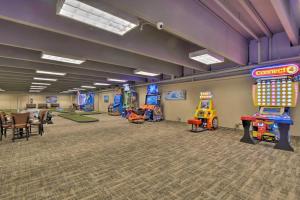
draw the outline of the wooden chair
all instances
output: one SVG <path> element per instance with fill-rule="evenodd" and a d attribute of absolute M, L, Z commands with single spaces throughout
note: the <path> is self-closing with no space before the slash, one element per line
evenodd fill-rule
<path fill-rule="evenodd" d="M 39 112 L 38 121 L 33 121 L 30 125 L 30 133 L 32 133 L 31 128 L 34 126 L 38 127 L 38 131 L 39 135 L 43 136 L 42 135 L 44 131 L 43 126 L 45 120 L 45 116 L 47 113 L 47 111 L 46 110 L 42 110 Z"/>
<path fill-rule="evenodd" d="M 24 134 L 23 129 L 25 129 L 26 139 L 27 141 L 29 137 L 29 130 L 30 126 L 29 121 L 29 117 L 30 113 L 12 113 L 12 124 L 13 136 L 12 141 L 16 140 L 15 139 L 15 136 L 17 135 L 21 136 L 20 135 Z"/>
<path fill-rule="evenodd" d="M 3 134 L 4 135 L 6 139 L 7 133 L 7 129 L 11 129 L 12 125 L 11 127 L 12 124 L 8 122 L 4 112 L 1 112 L 0 115 L 0 124 L 1 128 L 0 139 L 1 142 Z"/>

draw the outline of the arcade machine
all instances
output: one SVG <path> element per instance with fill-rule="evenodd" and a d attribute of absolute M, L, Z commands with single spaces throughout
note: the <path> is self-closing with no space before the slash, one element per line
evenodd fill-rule
<path fill-rule="evenodd" d="M 109 106 L 108 110 L 108 114 L 114 116 L 120 116 L 122 112 L 123 106 L 123 100 L 122 89 L 118 89 L 117 92 L 117 94 L 115 94 L 114 99 L 114 103 Z"/>
<path fill-rule="evenodd" d="M 95 93 L 93 92 L 87 92 L 83 93 L 79 91 L 77 91 L 77 106 L 78 104 L 77 108 L 80 108 L 77 110 L 88 112 L 94 111 L 94 101 Z"/>
<path fill-rule="evenodd" d="M 147 86 L 147 93 L 145 103 L 142 108 L 132 112 L 129 116 L 128 119 L 129 121 L 134 123 L 141 122 L 144 120 L 153 121 L 160 121 L 163 119 L 162 112 L 160 104 L 160 97 L 161 97 L 158 90 L 158 86 L 155 84 L 151 84 Z"/>
<path fill-rule="evenodd" d="M 252 76 L 256 81 L 252 88 L 253 99 L 254 105 L 258 107 L 259 112 L 251 116 L 247 115 L 241 117 L 242 122 L 244 129 L 244 135 L 240 141 L 246 143 L 255 144 L 261 141 L 271 142 L 275 143 L 275 147 L 273 148 L 290 151 L 294 151 L 290 143 L 289 127 L 294 123 L 290 116 L 290 108 L 295 107 L 297 102 L 298 92 L 298 88 L 297 75 L 299 75 L 299 66 L 295 64 L 287 64 L 285 65 L 279 65 L 257 68 L 252 71 Z"/>
<path fill-rule="evenodd" d="M 218 128 L 218 120 L 214 106 L 213 101 L 213 96 L 211 92 L 200 92 L 200 100 L 195 112 L 194 117 L 194 119 L 190 119 L 187 123 L 192 125 L 192 127 L 191 131 L 195 132 L 199 132 L 207 130 L 213 130 Z"/>
<path fill-rule="evenodd" d="M 137 108 L 137 94 L 135 90 L 132 88 L 134 87 L 128 84 L 124 84 L 123 87 L 123 92 L 124 90 L 123 95 L 124 93 L 123 98 L 124 96 L 123 104 L 122 117 L 127 118 L 133 109 Z"/>

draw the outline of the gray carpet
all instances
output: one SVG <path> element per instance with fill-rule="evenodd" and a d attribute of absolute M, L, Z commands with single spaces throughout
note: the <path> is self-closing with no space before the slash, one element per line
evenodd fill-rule
<path fill-rule="evenodd" d="M 238 142 L 243 133 L 224 129 L 212 132 L 194 133 L 188 131 L 190 127 L 182 123 L 168 122 L 137 124 L 130 124 L 126 120 L 103 114 L 92 116 L 99 119 L 99 122 L 81 124 L 57 117 L 53 120 L 55 124 L 46 126 L 44 136 L 33 135 L 29 140 L 18 140 L 13 144 L 10 139 L 11 135 L 0 143 L 0 200 L 15 199 L 59 199 L 136 200 L 152 199 L 163 200 L 210 200 L 223 199 L 240 200 L 244 199 L 279 200 L 300 200 L 300 143 L 293 143 L 296 152 L 292 153 L 273 149 L 271 144 L 250 145 Z"/>

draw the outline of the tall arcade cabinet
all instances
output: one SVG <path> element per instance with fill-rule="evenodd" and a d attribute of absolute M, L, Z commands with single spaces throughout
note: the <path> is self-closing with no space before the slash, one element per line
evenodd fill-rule
<path fill-rule="evenodd" d="M 261 141 L 273 142 L 276 146 L 273 148 L 290 151 L 294 151 L 290 143 L 290 135 L 289 131 L 290 125 L 293 125 L 293 121 L 290 115 L 290 108 L 296 107 L 299 90 L 298 88 L 299 70 L 299 66 L 295 64 L 286 64 L 282 65 L 277 65 L 253 69 L 252 76 L 256 81 L 252 89 L 254 105 L 258 107 L 259 112 L 251 116 L 247 115 L 241 117 L 244 129 L 244 135 L 241 140 L 241 142 L 255 144 Z"/>

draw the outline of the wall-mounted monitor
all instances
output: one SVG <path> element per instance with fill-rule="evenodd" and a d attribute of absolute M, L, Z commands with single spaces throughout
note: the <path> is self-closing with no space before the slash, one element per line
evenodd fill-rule
<path fill-rule="evenodd" d="M 46 103 L 50 103 L 49 104 L 53 103 L 54 104 L 58 102 L 58 97 L 56 96 L 46 96 Z"/>

